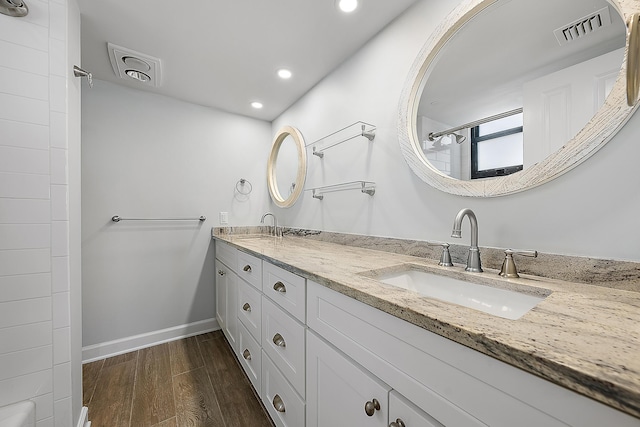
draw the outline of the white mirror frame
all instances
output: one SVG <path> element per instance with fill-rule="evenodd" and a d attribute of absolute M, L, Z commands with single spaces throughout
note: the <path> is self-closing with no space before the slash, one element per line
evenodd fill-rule
<path fill-rule="evenodd" d="M 307 165 L 306 150 L 303 136 L 298 129 L 290 126 L 283 126 L 276 134 L 274 138 L 267 166 L 267 180 L 269 192 L 273 201 L 278 207 L 285 208 L 293 206 L 302 193 L 306 176 Z M 294 190 L 287 198 L 283 197 L 278 188 L 276 174 L 276 167 L 278 155 L 281 145 L 287 136 L 291 136 L 296 144 L 297 154 L 297 171 Z"/>
<path fill-rule="evenodd" d="M 446 43 L 462 26 L 480 12 L 499 0 L 465 0 L 441 23 L 421 50 L 411 69 L 400 99 L 399 111 L 398 134 L 401 150 L 406 161 L 415 174 L 425 182 L 437 189 L 452 194 L 471 197 L 496 197 L 515 193 L 529 189 L 545 183 L 565 173 L 580 164 L 606 144 L 628 120 L 636 109 L 638 104 L 630 107 L 627 103 L 627 57 L 629 42 L 629 34 L 627 37 L 625 57 L 619 74 L 610 94 L 601 108 L 577 135 L 561 148 L 540 162 L 522 171 L 503 177 L 467 181 L 457 180 L 442 173 L 430 164 L 422 154 L 417 133 L 417 111 L 421 93 L 432 63 Z M 640 0 L 607 0 L 620 14 L 627 24 L 634 14 L 640 11 Z"/>

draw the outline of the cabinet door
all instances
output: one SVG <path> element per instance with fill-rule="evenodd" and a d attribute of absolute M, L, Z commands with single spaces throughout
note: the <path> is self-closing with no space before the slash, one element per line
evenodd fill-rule
<path fill-rule="evenodd" d="M 224 332 L 231 346 L 237 354 L 238 350 L 237 336 L 238 332 L 237 305 L 238 292 L 237 287 L 238 281 L 240 280 L 236 274 L 231 270 L 227 276 L 226 301 L 226 315 Z"/>
<path fill-rule="evenodd" d="M 233 271 L 217 260 L 216 265 L 216 317 L 222 330 L 233 349 L 237 353 L 237 326 L 238 322 L 237 317 L 237 284 L 238 278 Z"/>
<path fill-rule="evenodd" d="M 216 318 L 221 329 L 225 332 L 226 327 L 227 309 L 226 311 L 227 289 L 227 280 L 230 270 L 217 259 L 215 263 L 216 271 L 215 295 L 216 297 Z"/>
<path fill-rule="evenodd" d="M 307 427 L 323 427 L 346 426 L 371 427 L 386 427 L 388 419 L 388 394 L 391 388 L 347 358 L 308 330 L 307 335 Z"/>
<path fill-rule="evenodd" d="M 391 427 L 443 427 L 443 425 L 427 414 L 415 405 L 408 401 L 396 391 L 392 390 L 389 396 L 389 422 Z"/>

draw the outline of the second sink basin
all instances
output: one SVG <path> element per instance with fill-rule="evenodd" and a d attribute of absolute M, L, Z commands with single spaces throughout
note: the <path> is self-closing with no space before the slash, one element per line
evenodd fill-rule
<path fill-rule="evenodd" d="M 475 283 L 410 268 L 403 270 L 375 275 L 375 279 L 386 284 L 413 291 L 428 297 L 460 305 L 504 318 L 514 320 L 521 317 L 546 297 L 549 293 L 539 296 L 494 287 Z"/>

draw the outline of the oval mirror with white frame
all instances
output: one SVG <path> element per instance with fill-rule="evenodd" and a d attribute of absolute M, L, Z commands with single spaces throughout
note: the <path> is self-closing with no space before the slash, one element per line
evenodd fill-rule
<path fill-rule="evenodd" d="M 411 169 L 425 182 L 447 193 L 475 197 L 494 197 L 522 191 L 547 182 L 580 164 L 611 139 L 637 108 L 627 104 L 627 74 L 637 76 L 637 70 L 626 68 L 627 23 L 640 9 L 640 0 L 535 0 L 471 0 L 462 2 L 444 21 L 423 47 L 412 67 L 401 97 L 399 112 L 399 140 L 402 152 Z"/>
<path fill-rule="evenodd" d="M 267 167 L 267 180 L 269 192 L 273 201 L 277 206 L 285 208 L 293 206 L 302 193 L 306 176 L 307 161 L 306 156 L 306 150 L 303 137 L 299 130 L 290 126 L 283 126 L 276 134 L 273 141 Z"/>

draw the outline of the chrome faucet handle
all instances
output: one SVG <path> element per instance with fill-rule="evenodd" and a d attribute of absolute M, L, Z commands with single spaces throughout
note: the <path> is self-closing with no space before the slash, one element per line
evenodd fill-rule
<path fill-rule="evenodd" d="M 504 277 L 511 278 L 517 278 L 519 277 L 513 256 L 514 255 L 518 255 L 530 257 L 534 257 L 534 258 L 538 256 L 538 252 L 534 250 L 532 251 L 529 250 L 525 251 L 516 251 L 509 249 L 504 250 L 505 256 L 499 275 Z"/>
<path fill-rule="evenodd" d="M 428 246 L 441 246 L 443 250 L 442 251 L 441 257 L 438 265 L 443 266 L 449 267 L 453 266 L 449 250 L 450 244 L 443 242 L 437 242 L 433 241 L 431 242 L 427 242 Z"/>

